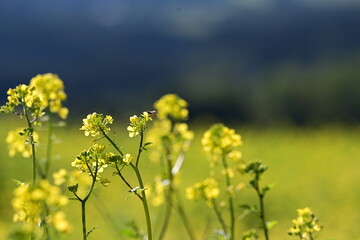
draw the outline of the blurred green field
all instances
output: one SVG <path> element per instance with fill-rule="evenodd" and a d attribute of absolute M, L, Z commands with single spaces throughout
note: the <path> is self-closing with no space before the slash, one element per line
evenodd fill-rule
<path fill-rule="evenodd" d="M 315 212 L 324 228 L 318 239 L 360 240 L 360 231 L 358 227 L 360 220 L 359 202 L 360 198 L 359 170 L 360 166 L 360 127 L 327 126 L 306 128 L 288 127 L 264 128 L 249 126 L 231 126 L 241 134 L 244 144 L 241 149 L 245 161 L 261 160 L 270 167 L 264 178 L 264 183 L 275 183 L 276 187 L 270 191 L 265 200 L 268 220 L 277 220 L 278 224 L 270 232 L 271 239 L 276 240 L 294 239 L 286 234 L 292 220 L 296 215 L 296 209 L 308 206 Z M 108 188 L 99 186 L 95 189 L 96 197 L 92 196 L 88 205 L 89 213 L 88 227 L 101 226 L 90 235 L 90 239 L 123 239 L 119 233 L 125 226 L 128 221 L 134 219 L 145 232 L 145 225 L 141 203 L 135 198 L 126 199 L 128 195 L 127 188 L 119 179 L 111 176 L 111 171 L 108 171 L 112 182 Z M 15 226 L 12 222 L 12 211 L 11 206 L 12 190 L 15 186 L 13 179 L 24 181 L 31 179 L 31 161 L 20 157 L 8 158 L 5 138 L 8 131 L 24 123 L 19 120 L 2 116 L 0 120 L 0 158 L 2 169 L 0 177 L 1 186 L 0 211 L 0 239 L 6 239 L 6 234 Z M 82 125 L 80 120 L 79 123 L 54 130 L 56 135 L 62 141 L 54 146 L 54 163 L 51 169 L 65 168 L 72 170 L 70 164 L 78 153 L 89 146 L 90 142 L 78 129 Z M 182 169 L 180 193 L 184 193 L 185 188 L 209 175 L 208 162 L 200 147 L 200 139 L 203 132 L 208 126 L 190 126 L 196 135 Z M 199 240 L 204 228 L 210 211 L 203 202 L 193 202 L 183 199 Z M 71 202 L 67 207 L 69 217 L 74 227 L 74 231 L 63 239 L 81 239 L 80 222 L 80 206 L 78 202 Z M 174 213 L 166 239 L 186 239 L 186 233 L 176 214 Z M 137 139 L 128 139 L 124 126 L 118 126 L 116 140 L 127 152 L 136 150 Z M 158 167 L 149 161 L 145 153 L 139 166 L 144 173 L 145 183 L 150 183 L 157 172 Z M 245 203 L 257 203 L 254 192 L 248 188 L 237 194 L 236 201 L 239 205 Z M 153 225 L 156 237 L 159 232 L 162 219 L 162 207 L 151 207 Z M 239 237 L 240 232 L 258 226 L 257 221 L 250 216 L 238 223 L 236 231 Z M 124 175 L 131 176 L 131 171 L 125 170 Z M 40 145 L 39 152 L 44 151 L 45 145 Z M 115 120 L 115 126 L 121 120 Z M 121 122 L 127 122 L 127 118 Z"/>

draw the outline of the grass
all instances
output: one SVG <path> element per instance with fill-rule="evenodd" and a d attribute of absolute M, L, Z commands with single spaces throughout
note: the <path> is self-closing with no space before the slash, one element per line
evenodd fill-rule
<path fill-rule="evenodd" d="M 276 186 L 265 199 L 268 220 L 275 220 L 279 222 L 270 232 L 271 239 L 278 240 L 293 239 L 285 233 L 291 225 L 291 221 L 296 215 L 296 209 L 309 206 L 319 218 L 324 229 L 318 239 L 356 240 L 360 238 L 360 231 L 358 227 L 360 216 L 358 210 L 360 195 L 360 187 L 358 183 L 360 164 L 360 127 L 327 126 L 308 128 L 297 128 L 293 127 L 279 128 L 260 128 L 249 126 L 239 126 L 234 128 L 241 134 L 244 144 L 241 149 L 245 161 L 261 160 L 270 167 L 263 178 L 264 183 L 275 183 Z M 119 179 L 110 176 L 112 182 L 108 188 L 99 187 L 95 189 L 96 195 L 89 200 L 89 228 L 100 225 L 100 229 L 95 230 L 89 239 L 120 239 L 119 231 L 125 228 L 126 222 L 133 218 L 145 232 L 146 227 L 141 207 L 141 202 L 132 199 L 126 200 L 128 194 L 127 189 Z M 22 180 L 31 179 L 31 163 L 29 159 L 15 158 L 8 158 L 5 140 L 8 131 L 20 124 L 14 118 L 2 117 L 0 121 L 0 159 L 2 163 L 0 209 L 0 239 L 5 239 L 6 233 L 13 225 L 11 218 L 12 212 L 10 204 L 12 196 L 12 190 L 15 186 L 11 178 Z M 81 124 L 80 120 L 78 125 L 55 129 L 55 133 L 62 142 L 54 146 L 54 154 L 61 157 L 53 163 L 52 170 L 61 167 L 72 169 L 70 164 L 78 153 L 89 146 L 89 141 L 78 129 Z M 207 176 L 209 171 L 207 159 L 200 149 L 200 139 L 203 132 L 208 126 L 195 127 L 195 138 L 192 146 L 186 157 L 181 176 L 181 191 L 201 179 Z M 184 200 L 185 205 L 196 230 L 199 238 L 206 223 L 206 213 L 211 212 L 203 204 Z M 74 201 L 67 206 L 69 217 L 76 230 L 65 239 L 80 239 L 79 203 Z M 167 239 L 181 239 L 177 236 L 185 236 L 185 231 L 177 216 L 171 219 Z M 156 172 L 156 165 L 151 164 L 145 153 L 140 163 L 140 167 L 144 173 L 144 182 L 152 182 L 152 177 Z M 118 143 L 135 153 L 138 142 L 134 139 L 127 143 L 120 142 L 126 137 L 125 127 L 120 127 L 116 130 Z M 257 201 L 254 191 L 246 189 L 236 197 L 236 204 L 249 203 Z M 151 206 L 153 225 L 156 237 L 159 232 L 161 223 L 162 209 Z M 238 233 L 257 226 L 257 219 L 250 217 L 246 217 L 237 228 Z M 130 175 L 130 168 L 123 173 Z M 45 150 L 40 147 L 40 151 Z"/>

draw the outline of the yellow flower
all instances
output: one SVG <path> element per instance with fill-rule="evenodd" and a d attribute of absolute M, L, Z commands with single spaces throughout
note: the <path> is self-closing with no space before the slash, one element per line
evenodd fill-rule
<path fill-rule="evenodd" d="M 108 125 L 113 123 L 113 119 L 110 115 L 104 116 L 103 114 L 99 114 L 95 112 L 86 116 L 88 117 L 84 119 L 83 120 L 83 125 L 80 129 L 80 130 L 84 130 L 85 136 L 89 136 L 95 137 L 104 133 L 108 134 L 107 133 L 111 130 L 108 126 Z"/>
<path fill-rule="evenodd" d="M 170 119 L 173 121 L 183 121 L 187 119 L 188 115 L 188 111 L 186 108 L 188 105 L 186 101 L 178 96 L 174 94 L 169 94 L 165 95 L 157 101 L 156 101 L 154 105 L 156 109 L 158 117 L 161 120 L 166 119 Z"/>
<path fill-rule="evenodd" d="M 58 171 L 53 173 L 54 184 L 58 186 L 64 184 L 67 180 L 67 174 L 68 174 L 66 169 L 59 169 Z"/>
<path fill-rule="evenodd" d="M 214 124 L 210 129 L 205 132 L 201 141 L 202 146 L 204 151 L 210 156 L 212 162 L 215 163 L 219 160 L 220 157 L 228 155 L 228 157 L 237 158 L 241 157 L 241 153 L 235 149 L 238 147 L 243 144 L 242 143 L 240 135 L 236 134 L 234 129 L 230 129 L 222 124 Z"/>
<path fill-rule="evenodd" d="M 24 128 L 17 128 L 17 129 L 9 131 L 9 132 L 6 138 L 6 143 L 8 144 L 9 154 L 10 157 L 14 157 L 17 153 L 21 153 L 23 157 L 27 158 L 31 157 L 32 153 L 32 148 L 30 143 L 29 142 L 29 138 L 24 132 Z M 35 143 L 38 142 L 39 136 L 36 132 L 33 132 L 33 138 Z"/>
<path fill-rule="evenodd" d="M 43 115 L 44 106 L 43 104 L 43 100 L 42 96 L 37 93 L 34 87 L 29 86 L 24 84 L 19 85 L 14 89 L 9 89 L 7 92 L 8 96 L 7 98 L 8 102 L 0 108 L 0 113 L 19 113 L 16 109 L 19 106 L 25 107 L 28 109 L 21 113 L 23 115 L 28 114 L 31 118 L 35 119 Z"/>
<path fill-rule="evenodd" d="M 127 128 L 127 129 L 129 133 L 129 137 L 131 137 L 131 138 L 143 133 L 147 128 L 147 123 L 150 121 L 152 121 L 152 119 L 148 112 L 143 112 L 141 116 L 139 117 L 136 115 L 131 116 L 130 119 L 130 124 Z"/>
<path fill-rule="evenodd" d="M 44 74 L 40 74 L 32 78 L 30 82 L 30 87 L 35 87 L 35 91 L 41 98 L 41 103 L 44 108 L 49 107 L 50 111 L 54 113 L 58 113 L 61 118 L 65 119 L 68 114 L 68 109 L 62 106 L 62 102 L 67 98 L 66 94 L 64 91 L 64 85 L 62 80 L 55 74 L 49 73 Z"/>
<path fill-rule="evenodd" d="M 186 189 L 186 197 L 191 200 L 200 200 L 198 199 L 203 198 L 208 201 L 212 199 L 216 199 L 220 194 L 220 189 L 219 189 L 217 181 L 213 178 L 209 178 L 197 183 L 193 186 Z"/>
<path fill-rule="evenodd" d="M 12 201 L 12 206 L 15 211 L 13 218 L 14 222 L 22 222 L 28 224 L 32 231 L 38 231 L 38 227 L 45 218 L 51 219 L 48 224 L 52 224 L 59 232 L 65 230 L 65 228 L 60 226 L 60 219 L 64 223 L 66 220 L 64 213 L 57 215 L 61 212 L 57 212 L 47 211 L 50 209 L 57 209 L 67 204 L 68 202 L 68 198 L 62 194 L 61 190 L 59 187 L 52 185 L 46 180 L 41 180 L 38 186 L 32 186 L 28 184 L 22 184 L 14 190 L 14 197 Z"/>
<path fill-rule="evenodd" d="M 132 158 L 131 154 L 128 153 L 124 155 L 123 158 L 123 163 L 128 164 L 132 161 L 133 157 Z"/>
<path fill-rule="evenodd" d="M 298 215 L 297 218 L 292 220 L 293 226 L 289 229 L 288 234 L 294 236 L 298 236 L 302 239 L 309 240 L 313 239 L 313 234 L 320 232 L 322 228 L 322 226 L 318 224 L 318 219 L 314 214 L 310 208 L 306 207 L 306 208 L 296 210 Z"/>

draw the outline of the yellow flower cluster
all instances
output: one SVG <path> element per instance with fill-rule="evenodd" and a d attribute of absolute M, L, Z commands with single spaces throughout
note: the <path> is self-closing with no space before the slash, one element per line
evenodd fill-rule
<path fill-rule="evenodd" d="M 15 89 L 9 89 L 7 92 L 8 96 L 7 98 L 8 102 L 3 106 L 1 107 L 0 112 L 5 113 L 15 113 L 16 111 L 16 107 L 21 106 L 25 107 L 23 108 L 28 108 L 32 117 L 35 118 L 42 116 L 44 108 L 42 102 L 42 96 L 37 94 L 35 90 L 35 87 L 31 87 L 27 85 L 23 84 L 20 84 L 22 85 L 18 85 Z M 28 114 L 24 112 L 23 112 L 23 114 Z"/>
<path fill-rule="evenodd" d="M 89 149 L 82 152 L 81 152 L 71 164 L 73 167 L 77 167 L 79 169 L 83 172 L 87 172 L 90 173 L 90 170 L 93 174 L 96 170 L 98 174 L 99 173 L 103 172 L 104 168 L 108 167 L 109 162 L 109 158 L 114 154 L 107 152 L 105 152 L 106 146 L 107 145 L 99 144 L 93 144 Z"/>
<path fill-rule="evenodd" d="M 154 105 L 157 111 L 158 118 L 161 120 L 165 119 L 169 119 L 173 121 L 183 121 L 187 119 L 188 115 L 188 111 L 186 108 L 189 104 L 183 99 L 174 94 L 168 94 L 166 95 L 165 95 L 157 101 L 156 101 Z"/>
<path fill-rule="evenodd" d="M 235 148 L 242 145 L 241 136 L 235 133 L 235 130 L 227 127 L 222 124 L 214 124 L 209 130 L 205 132 L 201 141 L 202 146 L 204 151 L 211 157 L 212 163 L 216 164 L 221 157 L 226 157 L 233 160 L 240 160 L 242 154 Z"/>
<path fill-rule="evenodd" d="M 15 211 L 13 218 L 14 222 L 22 222 L 28 225 L 34 232 L 39 230 L 38 226 L 44 219 L 48 219 L 47 222 L 53 225 L 56 230 L 60 232 L 67 232 L 71 230 L 71 225 L 67 221 L 64 213 L 58 209 L 68 203 L 68 198 L 62 194 L 61 190 L 59 187 L 52 185 L 46 180 L 42 180 L 38 186 L 34 186 L 22 184 L 13 191 L 15 196 L 11 203 Z M 49 212 L 49 217 L 43 214 Z"/>
<path fill-rule="evenodd" d="M 99 114 L 95 112 L 90 114 L 84 119 L 83 120 L 83 125 L 80 129 L 80 130 L 84 130 L 85 135 L 95 137 L 104 133 L 106 133 L 110 132 L 111 128 L 107 126 L 113 123 L 113 118 L 109 115 L 104 116 L 103 114 Z"/>
<path fill-rule="evenodd" d="M 293 236 L 297 236 L 301 239 L 309 240 L 314 239 L 314 234 L 315 234 L 321 231 L 322 227 L 322 226 L 318 224 L 318 219 L 314 214 L 310 208 L 306 207 L 307 208 L 299 209 L 297 211 L 298 216 L 297 218 L 292 220 L 293 224 L 293 225 L 288 232 L 288 234 Z"/>
<path fill-rule="evenodd" d="M 152 121 L 152 119 L 151 115 L 147 112 L 143 112 L 139 118 L 137 115 L 130 116 L 130 124 L 127 128 L 127 129 L 129 133 L 129 137 L 131 137 L 131 138 L 143 133 L 146 129 L 147 127 L 147 123 L 150 121 Z"/>
<path fill-rule="evenodd" d="M 220 194 L 220 190 L 218 186 L 218 182 L 213 178 L 208 178 L 198 183 L 197 183 L 193 186 L 186 189 L 186 198 L 190 200 L 198 200 L 202 199 L 202 198 L 206 200 L 210 203 L 212 199 L 216 199 L 219 195 Z"/>
<path fill-rule="evenodd" d="M 6 138 L 6 142 L 8 145 L 9 152 L 9 156 L 11 157 L 15 156 L 16 153 L 21 153 L 23 157 L 27 158 L 31 157 L 32 153 L 31 145 L 29 142 L 29 138 L 26 134 L 22 133 L 24 132 L 24 128 L 17 128 L 17 129 L 9 131 L 9 132 Z M 39 135 L 35 132 L 33 132 L 33 138 L 36 143 L 39 139 Z"/>
<path fill-rule="evenodd" d="M 44 74 L 40 74 L 32 78 L 30 82 L 30 87 L 34 87 L 35 93 L 40 97 L 41 101 L 41 106 L 44 108 L 49 107 L 50 111 L 54 113 L 58 113 L 58 114 L 62 119 L 66 119 L 69 111 L 68 108 L 62 106 L 62 102 L 66 100 L 67 96 L 64 90 L 64 85 L 62 80 L 55 74 L 49 73 Z"/>

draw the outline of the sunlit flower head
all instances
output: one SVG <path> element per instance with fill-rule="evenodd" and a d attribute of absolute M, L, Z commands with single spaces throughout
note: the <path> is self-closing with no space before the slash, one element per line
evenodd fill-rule
<path fill-rule="evenodd" d="M 101 183 L 105 186 L 110 182 L 106 179 L 102 178 L 100 174 L 107 168 L 109 164 L 111 164 L 110 160 L 115 154 L 106 151 L 106 145 L 94 143 L 88 150 L 82 151 L 75 159 L 71 164 L 72 166 L 77 168 L 83 172 L 87 173 L 92 176 L 96 174 L 96 180 Z"/>
<path fill-rule="evenodd" d="M 62 106 L 62 102 L 66 100 L 67 96 L 64 90 L 64 85 L 62 80 L 55 74 L 49 73 L 44 74 L 39 74 L 31 79 L 30 86 L 35 88 L 35 92 L 41 97 L 41 103 L 44 108 L 49 107 L 50 112 L 57 113 L 61 118 L 65 119 L 68 114 L 68 109 Z"/>
<path fill-rule="evenodd" d="M 104 133 L 107 134 L 111 130 L 109 126 L 107 126 L 113 123 L 113 118 L 109 115 L 103 116 L 105 115 L 101 114 L 95 112 L 88 115 L 87 114 L 87 118 L 83 119 L 83 125 L 80 129 L 80 130 L 84 130 L 85 135 L 95 137 Z"/>
<path fill-rule="evenodd" d="M 310 240 L 314 239 L 314 235 L 319 233 L 321 231 L 322 227 L 322 226 L 318 224 L 318 219 L 311 210 L 311 209 L 307 207 L 305 208 L 297 210 L 298 217 L 292 220 L 293 226 L 289 229 L 288 234 L 293 236 L 297 236 L 301 239 Z"/>
<path fill-rule="evenodd" d="M 9 156 L 12 157 L 16 155 L 16 153 L 21 153 L 23 157 L 28 158 L 32 156 L 32 147 L 29 141 L 29 137 L 28 135 L 24 133 L 24 128 L 17 128 L 17 129 L 9 131 L 9 132 L 6 138 L 6 142 L 8 145 L 9 152 Z M 39 139 L 39 135 L 35 132 L 33 132 L 32 134 L 35 144 Z"/>
<path fill-rule="evenodd" d="M 173 121 L 183 121 L 187 119 L 188 115 L 188 110 L 185 108 L 189 105 L 188 104 L 185 100 L 174 94 L 167 94 L 162 97 L 157 101 L 155 102 L 154 106 L 156 109 L 158 117 L 161 120 L 166 119 L 170 119 Z"/>
<path fill-rule="evenodd" d="M 19 113 L 23 115 L 28 114 L 33 118 L 37 118 L 43 115 L 44 107 L 42 103 L 43 100 L 41 95 L 37 94 L 34 87 L 29 86 L 24 84 L 20 84 L 14 89 L 9 89 L 7 92 L 8 96 L 7 98 L 8 102 L 0 108 L 0 112 L 5 113 Z M 28 112 L 23 111 L 22 107 L 26 107 L 28 110 Z M 19 109 L 16 108 L 19 107 Z"/>
<path fill-rule="evenodd" d="M 149 121 L 152 121 L 152 119 L 151 115 L 147 112 L 143 112 L 139 118 L 137 115 L 130 116 L 130 124 L 127 128 L 127 129 L 129 133 L 129 137 L 131 137 L 131 138 L 143 133 L 147 128 L 147 125 Z"/>
<path fill-rule="evenodd" d="M 222 124 L 214 124 L 210 129 L 205 132 L 201 141 L 202 146 L 204 151 L 210 156 L 212 161 L 216 162 L 222 156 L 233 158 L 240 158 L 241 154 L 236 148 L 243 144 L 242 143 L 240 135 L 236 134 L 234 129 L 230 129 Z"/>

